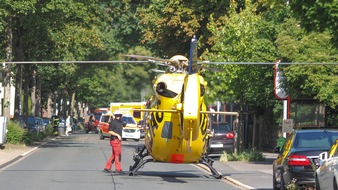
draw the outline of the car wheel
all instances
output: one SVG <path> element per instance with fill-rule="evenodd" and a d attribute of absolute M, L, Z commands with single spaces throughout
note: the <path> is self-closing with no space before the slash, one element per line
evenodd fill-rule
<path fill-rule="evenodd" d="M 287 190 L 285 186 L 284 180 L 281 172 L 280 176 L 281 174 L 280 183 L 280 190 Z"/>
<path fill-rule="evenodd" d="M 102 139 L 103 141 L 104 137 L 103 134 L 101 130 L 98 131 L 98 133 L 101 141 Z"/>
<path fill-rule="evenodd" d="M 273 170 L 273 190 L 279 190 L 278 186 L 277 188 L 277 183 L 275 173 Z"/>
<path fill-rule="evenodd" d="M 316 190 L 320 190 L 320 185 L 319 184 L 318 177 L 316 174 L 315 179 L 315 186 Z M 334 183 L 335 183 L 335 182 L 334 181 Z"/>
<path fill-rule="evenodd" d="M 333 187 L 334 190 L 338 190 L 338 187 L 336 178 L 334 178 Z"/>

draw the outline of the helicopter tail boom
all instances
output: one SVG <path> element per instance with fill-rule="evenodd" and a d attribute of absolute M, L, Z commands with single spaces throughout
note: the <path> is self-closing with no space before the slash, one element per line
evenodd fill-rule
<path fill-rule="evenodd" d="M 183 125 L 184 139 L 189 140 L 190 143 L 196 139 L 198 139 L 197 138 L 199 134 L 198 128 L 200 127 L 200 108 L 202 101 L 201 103 L 200 94 L 201 94 L 200 90 L 196 90 L 196 89 L 200 89 L 200 83 L 199 76 L 195 74 L 191 74 L 193 75 L 187 75 L 185 81 L 183 101 Z"/>

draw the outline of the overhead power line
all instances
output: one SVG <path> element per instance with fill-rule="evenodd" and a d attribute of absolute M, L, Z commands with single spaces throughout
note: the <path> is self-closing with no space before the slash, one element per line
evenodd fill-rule
<path fill-rule="evenodd" d="M 163 63 L 160 61 L 149 60 L 145 61 L 126 61 L 123 60 L 119 61 L 20 61 L 4 62 L 1 63 L 5 64 L 65 64 L 69 63 L 80 64 L 105 64 L 105 63 L 109 64 L 113 64 L 134 63 Z M 198 64 L 209 64 L 228 65 L 273 65 L 276 63 L 274 62 L 214 62 L 204 61 L 202 62 L 198 62 Z M 279 65 L 338 65 L 338 62 L 280 62 Z"/>
<path fill-rule="evenodd" d="M 203 63 L 208 64 L 216 64 L 231 65 L 235 64 L 240 65 L 272 65 L 277 64 L 274 62 L 202 62 L 203 65 Z M 279 65 L 338 65 L 338 63 L 332 62 L 331 64 L 330 62 L 324 63 L 305 62 L 304 62 L 280 62 Z"/>
<path fill-rule="evenodd" d="M 4 64 L 65 64 L 69 63 L 84 64 L 95 64 L 110 63 L 114 64 L 125 63 L 146 63 L 149 61 L 15 61 L 11 62 L 1 62 Z"/>

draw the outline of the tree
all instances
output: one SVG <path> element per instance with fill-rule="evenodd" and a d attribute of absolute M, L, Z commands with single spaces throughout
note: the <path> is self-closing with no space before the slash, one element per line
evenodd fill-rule
<path fill-rule="evenodd" d="M 36 60 L 84 60 L 94 53 L 96 54 L 103 49 L 99 31 L 96 26 L 100 24 L 96 15 L 100 15 L 100 11 L 98 1 L 93 0 L 88 5 L 88 1 L 83 2 L 79 1 L 55 1 L 51 0 L 37 3 L 31 3 L 34 11 L 21 13 L 17 14 L 13 23 L 15 29 L 13 33 L 13 44 L 17 45 L 14 49 L 14 56 L 16 61 L 29 60 L 31 61 Z M 47 86 L 51 89 L 44 88 L 42 92 L 48 94 L 40 95 L 46 97 L 55 92 L 55 89 L 73 93 L 66 89 L 74 89 L 71 85 L 72 76 L 76 70 L 76 65 L 65 66 L 61 65 L 57 67 L 52 66 L 30 65 L 23 71 L 34 73 L 38 76 L 43 76 L 41 80 L 37 77 L 37 83 L 33 80 L 29 79 L 30 75 L 25 75 L 28 77 L 23 80 L 25 87 L 35 87 L 31 84 L 40 84 L 40 80 L 47 85 L 41 84 L 45 87 Z M 54 71 L 57 75 L 44 75 L 43 71 Z M 20 83 L 20 74 L 18 73 L 16 83 L 17 87 Z M 29 88 L 25 88 L 24 93 L 27 98 Z M 43 98 L 38 95 L 37 100 L 45 100 L 48 98 Z M 43 103 L 32 101 L 38 106 Z M 29 107 L 25 98 L 25 108 Z M 17 109 L 20 101 L 16 101 L 16 107 Z M 22 70 L 18 64 L 18 71 Z M 17 94 L 21 91 L 17 89 Z M 27 110 L 24 114 L 29 114 Z M 40 110 L 40 108 L 35 109 Z"/>
<path fill-rule="evenodd" d="M 4 60 L 7 61 L 12 61 L 14 56 L 13 51 L 13 34 L 15 19 L 17 19 L 18 15 L 22 14 L 26 14 L 34 11 L 34 6 L 37 2 L 35 0 L 27 1 L 20 1 L 22 0 L 14 2 L 10 1 L 5 1 L 1 3 L 0 8 L 0 31 L 4 32 L 4 38 L 1 42 L 5 45 L 6 52 Z M 12 70 L 10 65 L 6 65 L 5 73 L 6 77 L 5 81 L 4 104 L 5 102 L 4 109 L 4 115 L 10 119 L 10 110 L 9 106 L 11 94 L 10 95 L 11 77 L 11 70 Z M 19 97 L 15 95 L 16 99 Z"/>
<path fill-rule="evenodd" d="M 278 50 L 283 60 L 294 62 L 303 62 L 316 63 L 319 65 L 294 65 L 284 68 L 284 73 L 287 79 L 287 85 L 288 93 L 294 98 L 305 97 L 312 97 L 334 109 L 338 104 L 338 99 L 336 91 L 337 87 L 335 82 L 338 80 L 337 76 L 338 68 L 333 65 L 320 65 L 320 63 L 324 63 L 337 62 L 338 58 L 337 54 L 337 50 L 330 41 L 332 39 L 332 35 L 328 32 L 314 32 L 308 33 L 300 27 L 298 22 L 294 19 L 290 18 L 283 25 L 282 30 L 279 34 L 276 41 L 278 46 Z"/>
<path fill-rule="evenodd" d="M 201 54 L 209 45 L 209 37 L 212 35 L 206 26 L 210 21 L 209 15 L 212 14 L 217 18 L 222 15 L 226 14 L 229 7 L 229 1 L 199 0 L 195 1 L 181 0 L 173 0 L 169 1 L 165 0 L 157 1 L 150 1 L 149 5 L 142 7 L 137 11 L 137 15 L 140 19 L 140 23 L 143 29 L 142 40 L 143 43 L 149 44 L 152 49 L 157 55 L 162 57 L 166 56 L 170 57 L 174 55 L 181 54 L 187 56 L 189 52 L 189 46 L 193 35 L 196 35 L 201 45 L 199 46 Z"/>
<path fill-rule="evenodd" d="M 338 1 L 334 0 L 323 0 L 319 1 L 311 0 L 293 0 L 295 1 L 290 1 L 290 5 L 291 9 L 296 17 L 301 21 L 301 25 L 308 31 L 317 31 L 321 32 L 326 31 L 331 32 L 333 41 L 337 48 L 338 42 Z"/>
<path fill-rule="evenodd" d="M 213 46 L 205 55 L 205 57 L 212 61 L 248 62 L 249 61 L 274 61 L 275 57 L 273 52 L 274 50 L 273 42 L 268 38 L 271 36 L 264 36 L 262 31 L 266 30 L 265 26 L 259 23 L 263 21 L 260 15 L 256 15 L 256 5 L 254 4 L 247 3 L 246 8 L 237 13 L 235 7 L 238 7 L 234 4 L 229 16 L 226 15 L 218 20 L 212 20 L 208 26 L 213 35 Z M 260 104 L 271 98 L 273 86 L 272 71 L 272 66 L 242 65 L 227 65 L 222 68 L 224 68 L 224 72 L 215 74 L 210 80 L 213 91 L 213 97 L 217 96 L 223 100 L 239 102 L 245 103 Z M 260 93 L 260 97 L 256 95 Z"/>

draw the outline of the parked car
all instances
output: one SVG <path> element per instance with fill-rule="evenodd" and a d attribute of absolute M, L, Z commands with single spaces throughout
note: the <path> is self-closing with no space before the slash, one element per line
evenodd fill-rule
<path fill-rule="evenodd" d="M 46 127 L 51 124 L 51 119 L 49 118 L 41 118 L 43 119 L 43 123 L 45 127 Z"/>
<path fill-rule="evenodd" d="M 86 133 L 90 133 L 88 132 L 93 131 L 96 133 L 98 132 L 98 127 L 100 119 L 102 115 L 102 113 L 97 113 L 95 114 L 90 114 L 85 116 L 84 123 L 84 129 Z"/>
<path fill-rule="evenodd" d="M 126 126 L 123 128 L 122 133 L 122 138 L 123 140 L 132 139 L 136 141 L 139 141 L 141 137 L 141 128 L 138 127 L 136 122 L 133 116 L 129 115 L 124 115 L 121 117 L 121 121 L 125 123 Z"/>
<path fill-rule="evenodd" d="M 132 139 L 136 141 L 139 141 L 141 137 L 141 130 L 140 128 L 130 127 L 127 127 L 123 128 L 122 134 L 122 138 L 123 140 Z"/>
<path fill-rule="evenodd" d="M 324 152 L 319 155 L 319 160 L 320 166 L 316 171 L 315 179 L 316 185 L 316 190 L 338 190 L 338 140 L 337 138 L 334 144 L 333 144 L 328 152 Z"/>
<path fill-rule="evenodd" d="M 137 125 L 135 119 L 134 120 L 133 116 L 128 115 L 124 115 L 121 117 L 121 121 L 125 123 L 126 126 L 123 128 L 122 133 L 122 138 L 123 140 L 130 139 L 134 139 L 135 141 L 139 141 L 141 137 L 142 129 L 142 128 L 137 127 Z M 98 131 L 100 138 L 100 139 L 109 138 L 110 138 L 110 134 L 108 132 L 110 123 L 114 117 L 112 113 L 111 112 L 107 112 L 109 113 L 102 114 L 100 121 L 98 125 L 99 130 Z"/>
<path fill-rule="evenodd" d="M 42 118 L 38 117 L 35 117 L 36 122 L 37 126 L 37 127 L 39 130 L 39 132 L 44 132 L 45 130 L 45 126 Z"/>
<path fill-rule="evenodd" d="M 211 139 L 209 141 L 208 146 L 207 153 L 211 154 L 214 153 L 223 153 L 224 151 L 227 152 L 233 152 L 234 146 L 234 133 L 229 124 L 230 123 L 213 123 L 211 126 L 211 128 L 213 135 Z"/>
<path fill-rule="evenodd" d="M 66 128 L 66 120 L 62 117 L 59 118 L 58 127 L 61 128 Z"/>
<path fill-rule="evenodd" d="M 112 113 L 110 112 L 103 114 L 102 115 L 99 122 L 98 127 L 98 132 L 100 139 L 109 138 L 110 138 L 110 136 L 112 135 L 108 134 L 109 126 L 109 124 L 113 118 L 114 117 Z"/>
<path fill-rule="evenodd" d="M 300 188 L 303 187 L 315 187 L 315 171 L 319 166 L 319 154 L 325 151 L 330 150 L 331 145 L 335 142 L 338 137 L 338 129 L 318 128 L 316 129 L 299 129 L 295 130 L 287 136 L 286 140 L 281 150 L 278 149 L 275 151 L 279 153 L 276 159 L 273 163 L 273 189 L 280 189 L 284 190 L 291 185 L 295 185 Z"/>
<path fill-rule="evenodd" d="M 41 120 L 38 118 L 34 116 L 21 116 L 23 115 L 19 116 L 19 122 L 22 127 L 23 128 L 28 130 L 29 131 L 34 133 L 41 132 L 43 128 L 43 124 L 41 124 Z"/>

